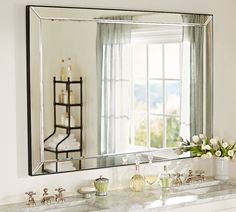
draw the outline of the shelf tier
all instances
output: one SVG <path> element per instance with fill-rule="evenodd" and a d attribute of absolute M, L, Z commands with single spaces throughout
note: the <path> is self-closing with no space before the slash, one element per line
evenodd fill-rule
<path fill-rule="evenodd" d="M 67 130 L 72 129 L 70 130 L 77 129 L 82 129 L 82 127 L 80 126 L 73 127 L 69 127 L 61 125 L 55 125 L 55 127 L 65 129 L 69 129 Z"/>
<path fill-rule="evenodd" d="M 73 81 L 67 81 L 55 80 L 55 83 L 59 83 L 66 84 L 70 83 L 71 84 L 78 84 L 83 82 L 81 80 Z"/>
<path fill-rule="evenodd" d="M 83 105 L 79 103 L 71 104 L 60 103 L 56 102 L 55 105 L 62 106 L 71 106 L 72 107 L 77 106 L 81 106 Z"/>
<path fill-rule="evenodd" d="M 64 153 L 75 152 L 79 152 L 82 150 L 80 149 L 63 150 L 58 150 L 57 152 L 55 148 L 45 147 L 44 150 L 49 152 L 58 153 Z"/>

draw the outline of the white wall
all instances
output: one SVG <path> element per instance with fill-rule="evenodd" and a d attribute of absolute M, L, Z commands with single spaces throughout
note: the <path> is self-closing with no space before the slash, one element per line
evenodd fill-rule
<path fill-rule="evenodd" d="M 24 200 L 24 192 L 32 189 L 39 193 L 45 185 L 51 188 L 59 186 L 65 187 L 68 191 L 72 192 L 76 191 L 76 188 L 87 180 L 93 179 L 102 173 L 106 176 L 112 179 L 112 188 L 121 186 L 121 182 L 127 182 L 130 176 L 132 172 L 131 168 L 119 168 L 87 171 L 65 174 L 37 177 L 31 177 L 27 176 L 27 141 L 26 79 L 25 18 L 25 4 L 41 4 L 50 5 L 57 4 L 52 0 L 9 0 L 7 1 L 1 1 L 0 14 L 0 23 L 1 29 L 0 38 L 1 78 L 0 91 L 1 95 L 0 114 L 1 149 L 0 156 L 0 205 L 8 202 Z M 214 13 L 214 65 L 215 69 L 214 76 L 214 134 L 220 136 L 236 138 L 235 122 L 236 112 L 236 97 L 235 93 L 236 87 L 236 64 L 235 60 L 236 38 L 235 14 L 236 4 L 235 0 L 226 0 L 222 1 L 218 0 L 145 0 L 147 1 L 139 0 L 102 0 L 98 1 L 92 0 L 61 0 L 60 5 L 70 6 L 115 8 L 151 10 L 168 11 Z M 212 166 L 209 161 L 204 165 Z M 124 171 L 129 174 L 123 175 Z M 232 169 L 235 164 L 232 164 Z"/>

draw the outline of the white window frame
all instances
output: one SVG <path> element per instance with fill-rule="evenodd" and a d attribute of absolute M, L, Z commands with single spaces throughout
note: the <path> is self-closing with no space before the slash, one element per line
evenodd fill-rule
<path fill-rule="evenodd" d="M 147 92 L 147 113 L 139 113 L 143 115 L 146 114 L 147 118 L 147 145 L 147 149 L 152 149 L 152 148 L 156 149 L 155 147 L 151 147 L 151 141 L 150 134 L 151 136 L 150 125 L 150 116 L 157 116 L 162 117 L 163 123 L 163 133 L 162 148 L 167 148 L 166 132 L 167 126 L 166 119 L 169 117 L 175 117 L 179 118 L 179 123 L 181 120 L 181 99 L 182 95 L 181 90 L 182 78 L 181 74 L 183 57 L 181 58 L 183 49 L 182 42 L 182 28 L 178 27 L 174 28 L 163 27 L 163 28 L 160 27 L 158 31 L 151 28 L 149 30 L 145 29 L 145 31 L 139 28 L 132 31 L 131 38 L 131 43 L 134 44 L 141 43 L 146 45 L 146 55 L 148 60 L 148 52 L 149 44 L 162 44 L 162 74 L 163 78 L 149 78 L 149 65 L 147 60 L 146 66 L 147 74 L 146 78 Z M 179 49 L 180 51 L 179 65 L 180 73 L 180 79 L 171 79 L 165 78 L 165 44 L 169 44 L 171 43 L 179 43 L 180 47 Z M 165 104 L 166 100 L 166 94 L 165 87 L 166 81 L 173 81 L 180 81 L 180 110 L 179 115 L 170 115 L 166 114 Z M 163 114 L 154 113 L 150 113 L 150 81 L 157 80 L 162 81 L 163 109 Z M 132 107 L 131 120 L 131 131 L 130 129 L 131 134 L 130 139 L 131 137 L 131 146 L 137 149 L 143 149 L 143 145 L 139 147 L 139 145 L 135 144 L 135 132 L 134 125 L 135 127 L 134 118 L 134 74 L 132 74 L 132 83 L 131 81 L 132 90 L 131 109 Z"/>

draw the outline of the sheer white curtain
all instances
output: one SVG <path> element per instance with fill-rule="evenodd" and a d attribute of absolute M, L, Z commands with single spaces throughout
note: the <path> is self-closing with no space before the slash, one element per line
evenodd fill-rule
<path fill-rule="evenodd" d="M 131 69 L 130 65 L 131 61 L 131 50 L 130 46 L 131 34 L 131 26 L 126 24 L 106 23 L 99 23 L 97 27 L 97 54 L 98 76 L 98 100 L 100 97 L 100 101 L 98 111 L 99 116 L 98 127 L 100 142 L 100 150 L 99 154 L 106 154 L 118 152 L 124 152 L 128 149 L 130 133 L 130 111 L 131 107 L 130 103 L 131 95 Z M 114 20 L 130 19 L 130 17 L 113 17 Z"/>
<path fill-rule="evenodd" d="M 203 133 L 204 128 L 203 120 L 204 112 L 203 114 L 204 102 L 204 84 L 203 80 L 204 74 L 204 59 L 203 61 L 204 53 L 204 31 L 203 26 L 184 26 L 183 29 L 183 55 L 184 61 L 183 66 L 182 97 L 182 102 L 181 127 L 181 136 L 189 139 L 194 135 L 201 133 Z M 202 15 L 183 15 L 182 17 L 184 22 L 189 23 L 200 23 L 200 24 L 205 22 L 205 17 Z"/>

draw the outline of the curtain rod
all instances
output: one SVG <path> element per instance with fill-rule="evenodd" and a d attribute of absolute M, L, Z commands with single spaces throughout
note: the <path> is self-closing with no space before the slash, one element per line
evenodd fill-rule
<path fill-rule="evenodd" d="M 205 26 L 205 24 L 195 23 L 172 23 L 154 22 L 143 21 L 127 20 L 116 20 L 98 19 L 90 19 L 72 18 L 64 18 L 46 17 L 41 17 L 42 20 L 59 21 L 71 21 L 86 22 L 90 22 L 105 23 L 109 23 L 126 24 L 132 24 L 130 25 L 137 24 L 135 25 L 142 24 L 156 25 L 175 26 Z"/>

